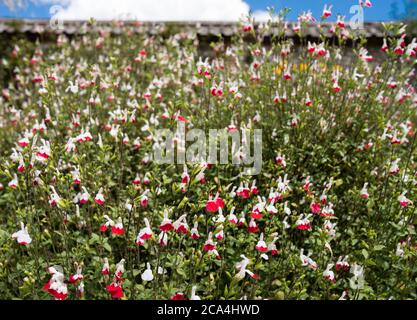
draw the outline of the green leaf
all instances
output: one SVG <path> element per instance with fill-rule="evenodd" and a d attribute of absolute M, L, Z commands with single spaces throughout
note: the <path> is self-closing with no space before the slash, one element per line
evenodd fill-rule
<path fill-rule="evenodd" d="M 107 242 L 103 244 L 103 246 L 108 252 L 112 252 L 112 248 L 109 244 L 109 242 L 108 244 Z"/>
<path fill-rule="evenodd" d="M 374 251 L 379 251 L 383 249 L 384 248 L 386 247 L 383 245 L 375 245 L 374 247 Z"/>
<path fill-rule="evenodd" d="M 366 260 L 367 259 L 369 258 L 369 254 L 367 250 L 365 249 L 362 250 L 362 254 Z"/>

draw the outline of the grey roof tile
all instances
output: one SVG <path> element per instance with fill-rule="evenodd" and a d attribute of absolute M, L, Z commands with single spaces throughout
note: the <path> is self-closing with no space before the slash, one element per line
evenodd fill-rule
<path fill-rule="evenodd" d="M 22 20 L 0 19 L 0 33 L 4 32 L 15 33 L 23 32 L 34 33 L 53 33 L 80 34 L 84 33 L 89 29 L 97 31 L 100 30 L 117 34 L 124 32 L 124 27 L 139 33 L 148 32 L 155 35 L 165 24 L 160 22 L 144 22 L 140 25 L 134 22 L 124 22 L 124 26 L 114 22 L 99 21 L 95 27 L 87 27 L 87 22 L 83 21 L 64 21 L 64 30 L 58 30 L 50 26 L 48 20 Z M 181 26 L 184 32 L 195 31 L 199 34 L 204 36 L 209 35 L 216 35 L 220 33 L 229 37 L 240 30 L 238 23 L 218 22 L 181 22 L 176 24 Z M 367 37 L 383 37 L 383 29 L 381 23 L 365 23 L 364 32 Z M 305 33 L 307 36 L 318 37 L 320 34 L 319 26 L 316 24 L 312 24 L 306 27 Z M 292 29 L 295 23 L 289 23 L 286 32 L 286 36 L 291 37 L 295 35 Z M 333 36 L 329 31 L 331 25 L 324 23 L 321 25 L 327 37 Z M 281 31 L 275 28 L 271 31 L 276 32 Z"/>

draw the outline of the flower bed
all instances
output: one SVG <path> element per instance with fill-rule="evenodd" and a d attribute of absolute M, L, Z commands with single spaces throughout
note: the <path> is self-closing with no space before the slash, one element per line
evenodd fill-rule
<path fill-rule="evenodd" d="M 383 62 L 376 63 L 366 49 L 365 40 L 346 29 L 341 19 L 333 26 L 334 40 L 324 37 L 314 44 L 303 36 L 303 31 L 310 18 L 306 15 L 297 30 L 302 45 L 299 53 L 294 53 L 292 42 L 284 33 L 273 34 L 271 48 L 262 48 L 262 36 L 274 26 L 284 30 L 284 22 L 271 22 L 255 29 L 250 19 L 242 24 L 241 32 L 233 36 L 228 46 L 221 40 L 211 45 L 216 58 L 206 61 L 197 55 L 195 34 L 181 33 L 150 36 L 130 32 L 134 26 L 125 25 L 121 35 L 112 37 L 104 32 L 90 32 L 70 39 L 59 35 L 56 45 L 41 49 L 41 44 L 20 40 L 10 43 L 10 50 L 2 62 L 3 73 L 10 76 L 0 99 L 0 298 L 5 299 L 253 299 L 359 299 L 416 298 L 416 212 L 414 204 L 416 194 L 415 133 L 417 98 L 413 84 L 417 42 L 406 40 L 402 25 L 386 25 Z M 151 160 L 156 146 L 162 146 L 156 132 L 161 129 L 174 129 L 183 124 L 187 132 L 193 129 L 221 129 L 222 133 L 262 130 L 261 171 L 255 176 L 245 175 L 245 166 L 233 164 L 232 158 L 249 156 L 236 149 L 228 157 L 230 163 L 221 164 L 203 160 L 161 164 Z M 341 51 L 353 37 L 354 59 L 345 65 Z M 175 136 L 173 144 L 179 146 L 182 138 Z"/>

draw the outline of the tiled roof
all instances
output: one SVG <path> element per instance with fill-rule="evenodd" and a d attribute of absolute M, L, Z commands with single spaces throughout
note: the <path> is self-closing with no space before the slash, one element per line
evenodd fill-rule
<path fill-rule="evenodd" d="M 85 21 L 65 21 L 62 30 L 60 30 L 51 25 L 49 20 L 18 20 L 0 19 L 0 33 L 31 33 L 35 34 L 50 33 L 78 34 L 86 32 L 88 30 L 100 30 L 116 34 L 123 33 L 125 26 L 136 32 L 147 32 L 154 34 L 158 32 L 169 25 L 175 25 L 179 30 L 187 32 L 191 31 L 196 32 L 202 36 L 222 34 L 224 36 L 230 36 L 239 31 L 239 26 L 237 23 L 223 22 L 203 22 L 199 23 L 193 22 L 166 23 L 156 22 L 144 22 L 139 25 L 133 22 L 125 22 L 124 26 L 116 22 L 108 22 L 100 21 L 93 27 L 89 26 Z M 368 37 L 383 37 L 383 31 L 381 23 L 365 23 L 362 31 Z M 318 37 L 320 33 L 318 24 L 310 24 L 303 33 L 308 36 L 314 37 Z M 290 22 L 285 34 L 289 37 L 295 36 Z M 321 23 L 322 28 L 327 31 L 324 33 L 328 36 L 333 35 L 328 31 L 331 24 Z M 271 32 L 279 32 L 277 29 Z"/>

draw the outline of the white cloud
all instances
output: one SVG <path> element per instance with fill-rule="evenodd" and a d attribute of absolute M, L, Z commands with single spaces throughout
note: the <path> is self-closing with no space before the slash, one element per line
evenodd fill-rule
<path fill-rule="evenodd" d="M 111 20 L 115 19 L 126 20 L 153 21 L 236 21 L 248 14 L 250 6 L 242 0 L 99 0 L 34 0 L 54 4 L 62 4 L 62 10 L 58 11 L 54 17 L 55 19 L 72 20 L 87 20 L 92 17 L 98 20 Z"/>
<path fill-rule="evenodd" d="M 253 18 L 254 16 L 255 21 L 261 22 L 265 22 L 271 19 L 270 14 L 268 11 L 260 10 L 258 10 L 253 13 Z"/>

